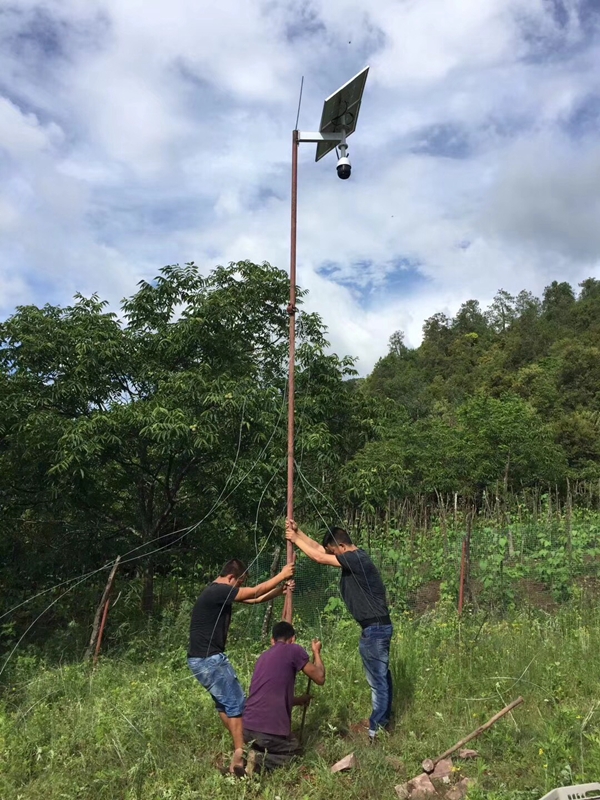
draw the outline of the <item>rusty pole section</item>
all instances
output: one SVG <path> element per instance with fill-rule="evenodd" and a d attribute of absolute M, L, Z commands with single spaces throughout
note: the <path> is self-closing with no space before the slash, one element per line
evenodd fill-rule
<path fill-rule="evenodd" d="M 292 173 L 291 196 L 291 230 L 290 253 L 290 299 L 288 308 L 289 322 L 289 369 L 288 392 L 288 431 L 287 454 L 287 518 L 293 519 L 294 515 L 294 428 L 295 398 L 295 330 L 296 298 L 296 257 L 297 225 L 297 187 L 298 153 L 299 142 L 298 137 L 298 131 L 294 129 L 292 141 Z M 293 615 L 293 600 L 291 592 L 286 592 L 283 613 L 284 620 L 291 623 Z M 287 541 L 287 564 L 294 562 L 294 550 L 292 542 Z"/>

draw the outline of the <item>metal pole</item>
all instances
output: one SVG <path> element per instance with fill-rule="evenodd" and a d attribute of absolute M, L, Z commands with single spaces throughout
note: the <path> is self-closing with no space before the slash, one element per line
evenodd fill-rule
<path fill-rule="evenodd" d="M 290 299 L 288 308 L 289 322 L 289 369 L 288 392 L 288 431 L 287 454 L 287 519 L 293 519 L 294 515 L 294 426 L 295 396 L 295 325 L 296 303 L 296 253 L 297 231 L 297 188 L 298 148 L 299 144 L 298 131 L 294 129 L 292 140 L 292 173 L 291 196 L 291 230 L 290 253 Z M 283 613 L 283 619 L 291 624 L 293 615 L 293 604 L 292 591 L 286 592 Z M 287 541 L 287 564 L 294 563 L 294 553 L 293 542 Z"/>

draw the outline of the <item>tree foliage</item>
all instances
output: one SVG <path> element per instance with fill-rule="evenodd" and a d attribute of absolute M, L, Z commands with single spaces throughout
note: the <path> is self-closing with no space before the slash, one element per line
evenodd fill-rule
<path fill-rule="evenodd" d="M 116 314 L 100 297 L 75 296 L 72 306 L 21 306 L 0 325 L 0 589 L 5 602 L 101 567 L 120 553 L 126 570 L 141 572 L 143 609 L 152 610 L 155 575 L 173 570 L 202 571 L 234 553 L 251 556 L 281 520 L 285 506 L 288 328 L 288 276 L 270 265 L 245 261 L 217 267 L 205 276 L 192 264 L 164 267 L 152 282 L 142 281 Z M 576 292 L 566 283 L 553 282 L 539 299 L 526 291 L 513 296 L 502 289 L 485 310 L 474 299 L 464 303 L 453 318 L 439 312 L 424 322 L 421 346 L 409 349 L 400 330 L 391 337 L 389 350 L 366 380 L 354 380 L 353 359 L 330 353 L 320 317 L 300 311 L 297 316 L 296 431 L 296 506 L 300 517 L 341 513 L 349 506 L 377 515 L 394 499 L 459 494 L 478 504 L 490 492 L 500 495 L 540 486 L 564 487 L 569 480 L 600 480 L 600 281 L 590 278 Z"/>
<path fill-rule="evenodd" d="M 489 488 L 513 491 L 528 487 L 600 478 L 598 413 L 600 408 L 600 281 L 591 278 L 582 282 L 578 296 L 568 283 L 554 282 L 545 289 L 541 301 L 526 291 L 514 297 L 501 289 L 485 311 L 472 299 L 463 304 L 453 319 L 439 312 L 424 322 L 422 343 L 417 349 L 407 349 L 401 330 L 392 337 L 388 354 L 379 361 L 365 383 L 368 392 L 402 410 L 406 418 L 389 424 L 382 438 L 395 443 L 393 450 L 372 444 L 355 458 L 356 469 L 366 470 L 365 457 L 369 450 L 377 460 L 373 472 L 386 472 L 381 462 L 387 459 L 388 469 L 401 464 L 405 482 L 390 481 L 391 490 L 403 496 L 427 492 L 456 492 L 476 497 Z M 345 469 L 350 473 L 355 467 L 352 461 Z"/>
<path fill-rule="evenodd" d="M 29 561 L 28 580 L 47 583 L 98 567 L 113 556 L 135 550 L 143 567 L 143 607 L 152 610 L 154 570 L 173 564 L 173 555 L 210 565 L 233 549 L 242 553 L 280 517 L 284 498 L 288 334 L 288 275 L 268 265 L 239 262 L 202 275 L 193 264 L 165 267 L 153 282 L 141 282 L 135 295 L 123 301 L 119 317 L 97 297 L 76 297 L 72 307 L 21 307 L 0 326 L 1 509 L 4 526 L 2 546 L 5 564 Z M 328 354 L 322 323 L 315 314 L 298 314 L 298 450 L 306 480 L 333 487 L 338 466 L 361 446 L 370 424 L 362 422 L 359 395 L 342 380 L 353 372 L 351 360 Z M 33 557 L 49 545 L 56 556 Z M 7 582 L 20 583 L 14 572 L 7 569 Z"/>

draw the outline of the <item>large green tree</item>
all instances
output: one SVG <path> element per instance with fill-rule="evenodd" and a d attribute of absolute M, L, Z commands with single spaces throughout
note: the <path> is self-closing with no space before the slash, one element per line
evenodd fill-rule
<path fill-rule="evenodd" d="M 259 538 L 281 512 L 284 498 L 285 411 L 288 349 L 287 275 L 274 267 L 245 261 L 217 268 L 204 277 L 193 264 L 164 268 L 153 282 L 142 282 L 134 296 L 123 301 L 119 316 L 97 297 L 80 297 L 69 308 L 23 306 L 0 327 L 2 513 L 12 526 L 4 545 L 7 555 L 28 555 L 47 538 L 51 519 L 62 523 L 52 530 L 57 558 L 37 558 L 37 582 L 42 584 L 90 569 L 119 553 L 137 548 L 143 570 L 143 608 L 152 610 L 154 569 L 165 560 L 152 550 L 201 551 L 205 564 L 235 549 L 243 551 L 255 533 Z M 298 313 L 298 444 L 308 481 L 334 484 L 337 465 L 363 443 L 369 421 L 355 423 L 358 398 L 342 379 L 352 372 L 352 362 L 327 353 L 323 327 L 317 315 Z M 182 533 L 209 514 L 206 525 Z"/>

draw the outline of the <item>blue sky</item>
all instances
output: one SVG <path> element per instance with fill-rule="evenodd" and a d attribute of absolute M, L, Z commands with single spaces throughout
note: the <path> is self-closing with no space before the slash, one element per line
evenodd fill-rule
<path fill-rule="evenodd" d="M 497 289 L 541 291 L 552 279 L 579 281 L 600 271 L 600 4 L 591 0 L 325 0 L 203 4 L 186 0 L 8 0 L 0 12 L 0 317 L 23 303 L 68 303 L 75 292 L 97 292 L 115 305 L 164 264 L 194 260 L 204 270 L 233 259 L 265 260 L 287 269 L 289 248 L 289 158 L 301 75 L 305 78 L 300 128 L 316 128 L 324 98 L 368 63 L 371 67 L 357 133 L 349 140 L 354 172 L 350 181 L 337 180 L 333 155 L 315 165 L 312 145 L 300 149 L 298 282 L 310 290 L 307 306 L 322 313 L 334 350 L 358 356 L 362 374 L 386 351 L 390 333 L 403 328 L 408 344 L 418 344 L 423 320 L 438 310 L 451 314 L 469 297 L 488 304 Z"/>

